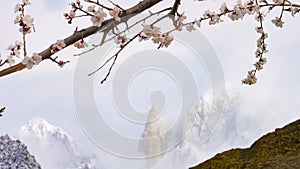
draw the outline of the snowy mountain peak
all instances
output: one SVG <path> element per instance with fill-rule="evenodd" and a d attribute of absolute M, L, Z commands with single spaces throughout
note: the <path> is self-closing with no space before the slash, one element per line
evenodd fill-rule
<path fill-rule="evenodd" d="M 78 154 L 77 146 L 75 144 L 73 139 L 65 132 L 60 128 L 54 126 L 50 124 L 45 120 L 41 119 L 34 119 L 30 121 L 29 120 L 26 125 L 22 126 L 20 131 L 19 133 L 19 137 L 21 138 L 29 136 L 30 137 L 35 137 L 36 139 L 40 139 L 41 146 L 47 146 L 47 144 L 51 144 L 52 141 L 64 145 L 64 146 L 66 153 L 70 154 Z"/>
<path fill-rule="evenodd" d="M 147 157 L 153 157 L 147 160 L 146 168 L 150 168 L 156 163 L 158 159 L 158 155 L 160 155 L 165 151 L 166 145 L 166 131 L 164 123 L 165 123 L 163 119 L 159 116 L 159 114 L 156 109 L 152 107 L 149 113 L 146 125 L 145 126 L 144 132 L 142 133 L 141 138 L 139 144 L 139 151 L 144 153 Z"/>
<path fill-rule="evenodd" d="M 31 133 L 41 138 L 46 137 L 54 137 L 58 139 L 64 138 L 68 138 L 71 142 L 71 138 L 61 129 L 50 124 L 45 120 L 41 119 L 34 119 L 30 121 L 25 125 L 21 127 L 21 131 L 25 132 L 26 133 Z"/>
<path fill-rule="evenodd" d="M 60 128 L 49 124 L 46 120 L 40 119 L 34 119 L 29 121 L 26 125 L 22 126 L 18 134 L 19 139 L 27 145 L 29 150 L 35 155 L 37 159 L 40 163 L 43 168 L 50 169 L 54 168 L 59 169 L 93 169 L 97 168 L 96 156 L 92 155 L 88 155 L 82 154 L 80 150 L 77 146 L 73 138 Z"/>

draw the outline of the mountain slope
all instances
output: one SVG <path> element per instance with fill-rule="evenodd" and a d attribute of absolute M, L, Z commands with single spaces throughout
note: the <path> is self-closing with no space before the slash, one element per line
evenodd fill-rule
<path fill-rule="evenodd" d="M 244 149 L 234 149 L 218 154 L 213 158 L 190 169 L 223 168 L 265 168 L 299 168 L 300 166 L 300 120 L 298 120 L 280 129 L 276 129 L 275 131 L 264 136 L 257 140 L 250 148 Z"/>
<path fill-rule="evenodd" d="M 41 166 L 36 162 L 35 157 L 31 155 L 28 151 L 26 146 L 18 140 L 13 140 L 7 135 L 3 135 L 5 136 L 0 136 L 0 168 L 3 169 L 19 168 L 26 169 L 41 169 Z"/>

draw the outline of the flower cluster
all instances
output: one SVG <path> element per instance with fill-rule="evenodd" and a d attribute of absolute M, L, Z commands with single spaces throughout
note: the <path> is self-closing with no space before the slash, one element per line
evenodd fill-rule
<path fill-rule="evenodd" d="M 184 15 L 184 13 L 180 14 L 178 14 L 178 17 L 175 22 L 176 26 L 175 24 L 177 30 L 181 31 L 183 26 L 184 26 L 184 25 L 183 21 L 187 19 L 187 17 L 188 16 Z"/>
<path fill-rule="evenodd" d="M 26 68 L 28 69 L 32 69 L 32 68 L 34 65 L 38 65 L 42 60 L 42 56 L 36 53 L 35 54 L 34 52 L 32 57 L 29 57 L 25 56 L 22 62 L 23 65 L 26 65 Z"/>
<path fill-rule="evenodd" d="M 75 1 L 77 2 L 71 2 L 71 4 L 70 4 L 72 7 L 71 11 L 68 13 L 64 13 L 64 16 L 67 21 L 68 19 L 68 23 L 71 24 L 73 19 L 74 17 L 75 19 L 76 13 L 76 12 L 78 9 L 81 10 L 83 9 L 83 6 L 82 6 L 80 1 L 78 0 Z"/>
<path fill-rule="evenodd" d="M 241 0 L 238 0 L 231 10 L 228 8 L 226 3 L 224 2 L 221 6 L 219 10 L 220 10 L 220 13 L 216 13 L 215 11 L 206 10 L 204 13 L 202 18 L 198 19 L 193 22 L 190 22 L 193 24 L 186 24 L 186 27 L 188 31 L 190 31 L 194 30 L 194 24 L 196 24 L 199 28 L 200 26 L 201 21 L 205 20 L 209 20 L 209 25 L 215 25 L 215 24 L 223 22 L 223 21 L 221 18 L 221 16 L 227 15 L 232 21 L 235 21 L 241 19 L 247 14 L 251 15 L 259 12 L 260 8 L 260 6 L 253 1 L 248 1 L 243 4 Z"/>
<path fill-rule="evenodd" d="M 94 26 L 99 26 L 99 28 L 102 24 L 102 21 L 103 23 L 105 17 L 107 17 L 107 13 L 104 11 L 102 7 L 99 7 L 98 10 L 93 12 L 94 16 L 91 17 L 91 20 Z"/>
<path fill-rule="evenodd" d="M 89 45 L 83 40 L 85 39 L 81 39 L 81 40 L 74 43 L 74 46 L 79 49 L 87 47 Z"/>
<path fill-rule="evenodd" d="M 253 71 L 248 71 L 248 73 L 247 78 L 243 79 L 242 82 L 244 84 L 246 84 L 251 85 L 256 83 L 257 81 L 257 77 L 256 79 L 255 72 Z"/>
<path fill-rule="evenodd" d="M 268 38 L 268 34 L 264 31 L 262 24 L 263 19 L 263 15 L 259 12 L 257 16 L 256 17 L 259 22 L 260 22 L 260 26 L 259 26 L 255 28 L 256 32 L 260 34 L 261 35 L 259 39 L 257 41 L 257 49 L 255 53 L 256 58 L 258 58 L 258 60 L 255 64 L 254 62 L 255 69 L 248 72 L 247 78 L 243 79 L 242 82 L 242 83 L 250 85 L 255 84 L 257 81 L 257 79 L 255 75 L 257 71 L 259 71 L 263 69 L 263 65 L 266 64 L 267 60 L 267 59 L 263 57 L 263 53 L 264 54 L 268 52 L 266 43 L 265 42 L 266 38 Z"/>
<path fill-rule="evenodd" d="M 55 63 L 60 67 L 62 68 L 66 65 L 65 64 L 70 62 L 71 61 L 67 61 L 59 60 L 58 62 L 58 56 L 57 56 L 54 58 L 50 57 L 50 60 Z"/>
<path fill-rule="evenodd" d="M 192 32 L 194 30 L 196 30 L 193 23 L 188 23 L 186 26 L 187 31 Z"/>
<path fill-rule="evenodd" d="M 142 32 L 139 36 L 139 41 L 147 40 L 151 38 L 152 36 L 152 41 L 157 44 L 159 44 L 159 47 L 168 47 L 174 39 L 173 36 L 172 36 L 168 33 L 163 34 L 160 30 L 160 28 L 155 26 L 145 25 L 143 30 Z"/>
<path fill-rule="evenodd" d="M 204 18 L 210 18 L 209 25 L 214 25 L 218 23 L 219 23 L 224 21 L 220 19 L 220 15 L 215 13 L 216 12 L 207 10 L 203 15 Z"/>
<path fill-rule="evenodd" d="M 19 13 L 16 17 L 14 21 L 14 24 L 19 24 L 20 28 L 19 31 L 23 33 L 23 35 L 31 33 L 31 29 L 34 29 L 34 25 L 33 23 L 34 19 L 29 15 L 25 15 L 24 11 L 25 6 L 31 5 L 30 4 L 29 0 L 23 0 L 23 3 L 19 3 L 15 6 L 15 10 L 14 8 L 15 13 L 19 12 Z"/>
<path fill-rule="evenodd" d="M 110 16 L 112 16 L 115 20 L 120 22 L 121 20 L 120 15 L 119 17 L 121 9 L 117 7 L 114 7 L 113 9 L 109 11 Z"/>
<path fill-rule="evenodd" d="M 247 2 L 243 5 L 241 1 L 242 0 L 238 0 L 237 4 L 233 7 L 233 9 L 228 15 L 229 18 L 233 21 L 241 19 L 246 15 L 244 14 L 248 14 L 251 15 L 256 13 L 259 12 L 260 8 L 257 4 L 252 1 L 248 2 Z"/>
<path fill-rule="evenodd" d="M 292 16 L 296 16 L 294 15 L 300 12 L 300 8 L 296 7 L 291 7 L 286 10 L 290 11 Z"/>
<path fill-rule="evenodd" d="M 57 40 L 57 42 L 51 46 L 51 53 L 53 54 L 59 51 L 65 47 L 66 47 L 66 45 L 64 41 L 65 40 Z"/>
<path fill-rule="evenodd" d="M 9 63 L 10 66 L 15 63 L 15 61 L 13 57 L 15 57 L 19 58 L 21 53 L 21 49 L 22 43 L 20 41 L 16 41 L 15 44 L 10 45 L 10 46 L 6 49 L 10 51 L 10 55 L 7 58 L 6 62 Z"/>
<path fill-rule="evenodd" d="M 282 28 L 284 23 L 281 18 L 277 17 L 274 17 L 276 18 L 271 21 L 274 25 L 275 23 L 275 26 Z"/>
<path fill-rule="evenodd" d="M 84 1 L 91 3 L 93 3 L 93 5 L 91 5 L 86 8 L 84 8 L 80 1 L 81 0 L 76 0 L 76 2 L 74 2 L 70 3 L 70 4 L 72 8 L 69 13 L 64 13 L 64 16 L 67 21 L 68 19 L 68 23 L 71 24 L 73 19 L 76 18 L 76 12 L 79 11 L 80 11 L 84 14 L 82 15 L 78 15 L 78 17 L 86 16 L 90 16 L 92 18 L 90 19 L 94 26 L 101 26 L 107 16 L 107 12 L 104 10 L 107 10 L 110 16 L 116 20 L 117 21 L 121 21 L 120 15 L 121 11 L 121 9 L 120 8 L 116 6 L 113 8 L 109 8 L 101 4 L 97 1 L 97 2 L 86 0 Z M 99 9 L 95 9 L 97 4 L 98 8 Z"/>
<path fill-rule="evenodd" d="M 122 47 L 123 46 L 127 43 L 128 39 L 126 36 L 127 35 L 120 35 L 120 34 L 114 38 L 114 42 Z"/>
<path fill-rule="evenodd" d="M 19 58 L 21 52 L 20 52 L 22 44 L 23 43 L 19 41 L 15 41 L 15 42 L 16 43 L 11 45 L 6 49 L 10 51 L 10 56 L 15 56 Z"/>

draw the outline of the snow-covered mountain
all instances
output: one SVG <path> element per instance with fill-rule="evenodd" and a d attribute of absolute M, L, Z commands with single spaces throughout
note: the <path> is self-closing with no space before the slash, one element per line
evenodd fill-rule
<path fill-rule="evenodd" d="M 31 154 L 35 156 L 37 160 L 43 169 L 96 169 L 100 168 L 101 164 L 106 167 L 105 169 L 112 169 L 117 168 L 111 163 L 122 163 L 122 166 L 127 166 L 131 163 L 130 168 L 134 169 L 138 168 L 157 169 L 165 168 L 180 169 L 186 169 L 208 159 L 216 154 L 235 147 L 244 147 L 248 146 L 259 137 L 262 133 L 257 126 L 250 126 L 249 119 L 241 117 L 240 98 L 231 93 L 227 92 L 224 97 L 213 95 L 208 91 L 200 100 L 195 103 L 176 126 L 166 132 L 165 124 L 166 120 L 158 120 L 154 123 L 149 122 L 158 116 L 154 108 L 149 112 L 148 121 L 140 140 L 139 150 L 148 156 L 153 156 L 155 157 L 151 158 L 143 159 L 145 161 L 131 160 L 112 158 L 106 158 L 105 154 L 90 155 L 82 152 L 73 139 L 65 132 L 61 128 L 53 126 L 43 119 L 36 119 L 29 121 L 26 125 L 22 126 L 17 136 L 17 138 L 27 145 Z M 181 140 L 183 141 L 178 144 L 174 145 L 174 140 Z M 169 151 L 165 152 L 166 148 L 175 147 Z M 160 156 L 155 156 L 160 153 L 164 153 Z"/>
<path fill-rule="evenodd" d="M 3 169 L 14 169 L 18 168 L 23 169 L 41 169 L 41 167 L 36 160 L 34 156 L 31 155 L 28 151 L 26 146 L 18 140 L 13 140 L 7 135 L 3 135 L 5 136 L 0 136 L 0 168 Z"/>
<path fill-rule="evenodd" d="M 211 156 L 212 156 L 219 152 L 223 151 L 229 147 L 234 147 L 238 138 L 237 137 L 237 127 L 235 122 L 236 108 L 235 98 L 228 93 L 224 96 L 214 96 L 210 93 L 206 93 L 198 102 L 193 105 L 184 120 L 182 124 L 183 130 L 181 137 L 187 136 L 176 148 L 176 153 L 175 158 L 180 159 L 186 163 L 185 167 L 191 166 L 195 165 Z"/>
<path fill-rule="evenodd" d="M 36 119 L 29 121 L 26 125 L 22 126 L 17 136 L 21 141 L 27 145 L 29 150 L 35 155 L 37 160 L 41 165 L 43 169 L 98 169 L 97 159 L 95 155 L 89 155 L 83 154 L 76 144 L 74 140 L 65 132 L 61 128 L 53 126 L 46 121 L 42 119 Z"/>
<path fill-rule="evenodd" d="M 210 92 L 207 92 L 200 100 L 195 103 L 186 114 L 177 128 L 175 127 L 164 136 L 167 138 L 162 138 L 163 142 L 156 142 L 155 146 L 157 147 L 161 144 L 166 144 L 170 146 L 169 144 L 174 144 L 172 140 L 178 140 L 182 137 L 182 141 L 171 151 L 167 152 L 157 160 L 151 169 L 169 168 L 176 169 L 187 169 L 204 161 L 219 153 L 232 148 L 249 146 L 261 133 L 257 132 L 249 133 L 249 129 L 239 125 L 239 97 L 229 92 L 222 96 L 214 95 Z M 158 129 L 161 127 L 157 126 L 154 128 Z M 158 125 L 165 125 L 161 123 Z"/>

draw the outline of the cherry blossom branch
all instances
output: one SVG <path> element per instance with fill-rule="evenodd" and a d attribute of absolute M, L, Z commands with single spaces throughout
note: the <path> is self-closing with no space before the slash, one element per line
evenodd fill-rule
<path fill-rule="evenodd" d="M 114 59 L 113 62 L 109 68 L 109 69 L 105 77 L 101 82 L 102 85 L 106 80 L 107 80 L 116 61 L 119 55 L 119 53 L 135 39 L 138 37 L 141 37 L 141 33 L 144 31 L 141 31 L 131 38 L 129 40 L 125 39 L 124 41 L 120 42 L 120 48 L 114 55 L 109 58 L 98 68 L 94 71 L 91 73 L 87 75 L 90 76 L 94 74 L 100 70 L 113 59 Z M 150 25 L 151 27 L 160 21 L 169 16 L 168 14 L 166 15 L 165 15 L 160 18 L 159 18 Z M 167 46 L 171 43 L 170 42 L 167 44 L 163 44 L 163 42 L 161 42 L 158 48 L 160 48 L 162 46 Z M 172 37 L 171 42 L 173 39 Z M 126 37 L 121 37 L 124 38 Z"/>
<path fill-rule="evenodd" d="M 130 26 L 127 23 L 128 19 L 148 9 L 163 0 L 144 0 L 130 8 L 125 10 L 111 0 L 107 0 L 115 7 L 111 8 L 100 3 L 99 0 L 83 0 L 87 3 L 92 4 L 86 10 L 80 0 L 71 3 L 72 10 L 64 15 L 70 24 L 74 18 L 90 17 L 94 25 L 78 31 L 77 28 L 73 34 L 66 38 L 58 41 L 52 44 L 46 49 L 39 53 L 34 53 L 32 57 L 27 57 L 25 35 L 30 33 L 31 28 L 34 29 L 31 17 L 24 14 L 24 7 L 30 4 L 27 0 L 23 0 L 23 4 L 18 4 L 14 10 L 21 13 L 14 21 L 20 25 L 20 30 L 23 34 L 23 43 L 17 41 L 9 47 L 10 55 L 6 60 L 0 60 L 0 66 L 7 64 L 13 65 L 15 63 L 13 56 L 19 57 L 21 47 L 23 47 L 24 58 L 22 62 L 1 71 L 0 72 L 0 77 L 16 72 L 25 68 L 31 69 L 33 65 L 37 65 L 40 61 L 48 59 L 56 63 L 61 66 L 68 62 L 57 61 L 57 57 L 53 58 L 51 56 L 61 50 L 73 44 L 78 48 L 82 48 L 87 45 L 84 39 L 97 32 L 102 32 L 103 34 L 100 44 L 94 44 L 92 48 L 85 52 L 74 56 L 77 56 L 90 51 L 113 39 L 118 43 L 121 43 L 121 48 L 115 55 L 110 58 L 92 74 L 99 70 L 113 59 L 113 62 L 106 76 L 102 81 L 102 84 L 108 78 L 119 54 L 129 43 L 138 37 L 142 41 L 151 39 L 154 43 L 159 45 L 157 48 L 168 47 L 174 38 L 170 35 L 173 31 L 181 31 L 184 26 L 190 32 L 194 30 L 196 24 L 199 28 L 204 20 L 208 20 L 210 25 L 214 25 L 223 22 L 222 17 L 227 16 L 233 21 L 242 20 L 246 14 L 250 15 L 254 15 L 259 24 L 255 31 L 261 35 L 257 42 L 257 49 L 255 53 L 258 60 L 254 65 L 256 68 L 248 72 L 248 77 L 241 82 L 251 85 L 257 82 L 256 73 L 262 69 L 267 60 L 262 56 L 267 52 L 265 40 L 267 37 L 263 27 L 263 19 L 273 8 L 281 7 L 280 15 L 271 21 L 276 27 L 283 27 L 282 17 L 285 12 L 290 12 L 293 16 L 300 11 L 300 4 L 293 3 L 288 0 L 273 0 L 271 4 L 266 0 L 251 0 L 244 3 L 239 0 L 230 10 L 224 2 L 220 8 L 220 12 L 216 12 L 207 10 L 202 16 L 195 20 L 190 22 L 183 22 L 188 18 L 183 13 L 178 12 L 181 0 L 174 0 L 172 8 L 167 8 L 155 13 L 153 13 Z M 127 41 L 126 32 L 130 29 L 151 17 L 167 10 L 170 10 L 169 15 L 173 22 L 174 28 L 164 33 L 161 32 L 160 28 L 155 26 L 155 24 L 145 25 L 143 30 Z M 126 29 L 120 31 L 117 26 L 122 23 L 126 23 Z M 104 20 L 107 16 L 107 11 L 111 18 Z M 268 9 L 267 14 L 261 9 Z M 113 36 L 109 35 L 109 32 L 113 32 Z M 78 16 L 76 12 L 82 13 Z M 97 5 L 98 9 L 94 9 Z"/>
<path fill-rule="evenodd" d="M 182 21 L 187 18 L 182 14 L 177 14 L 179 15 L 178 19 L 173 21 L 175 28 L 167 32 L 168 33 L 175 31 L 181 31 L 182 27 L 186 27 L 187 30 L 191 32 L 196 29 L 194 27 L 195 23 L 200 28 L 200 23 L 204 20 L 210 19 L 209 24 L 211 25 L 224 21 L 220 19 L 221 16 L 228 15 L 233 21 L 243 17 L 244 14 L 241 16 L 238 15 L 239 11 L 234 10 L 249 10 L 244 13 L 253 14 L 256 13 L 259 15 L 256 18 L 260 24 L 260 26 L 256 28 L 256 31 L 261 34 L 260 38 L 258 39 L 257 44 L 258 49 L 255 53 L 258 60 L 254 65 L 256 68 L 248 72 L 247 78 L 243 79 L 241 83 L 250 85 L 255 84 L 257 81 L 256 75 L 257 71 L 263 70 L 263 65 L 268 61 L 262 55 L 267 52 L 265 40 L 268 36 L 268 34 L 264 32 L 263 25 L 263 18 L 264 16 L 260 10 L 265 7 L 269 7 L 269 11 L 276 7 L 281 7 L 282 9 L 279 17 L 277 17 L 271 21 L 278 27 L 282 27 L 284 22 L 281 20 L 283 15 L 284 11 L 291 12 L 293 16 L 300 11 L 297 4 L 293 4 L 286 0 L 283 0 L 282 3 L 275 2 L 275 4 L 269 4 L 265 1 L 266 4 L 259 4 L 257 0 L 255 2 L 251 1 L 244 6 L 241 4 L 236 4 L 235 9 L 229 10 L 225 4 L 222 5 L 220 9 L 221 13 L 217 14 L 213 12 L 206 11 L 203 17 L 192 22 L 183 23 Z M 286 6 L 289 6 L 289 9 L 285 9 Z M 290 4 L 286 4 L 287 1 Z"/>
<path fill-rule="evenodd" d="M 71 62 L 69 61 L 61 61 L 63 60 L 57 61 L 58 57 L 57 55 L 55 58 L 50 57 L 50 60 L 55 63 L 62 68 L 63 68 L 63 67 L 65 64 Z"/>
<path fill-rule="evenodd" d="M 120 31 L 113 36 L 103 41 L 98 44 L 93 44 L 93 47 L 92 48 L 78 54 L 74 54 L 73 56 L 80 56 L 87 53 L 92 51 L 96 49 L 98 47 L 99 47 L 105 43 L 112 40 L 116 38 L 127 31 L 131 30 L 134 27 L 141 23 L 146 21 L 148 19 L 156 15 L 158 15 L 166 11 L 173 10 L 171 9 L 173 8 L 169 7 L 154 13 L 150 12 L 149 12 L 150 14 L 142 19 L 141 19 L 129 26 L 125 29 L 121 31 Z M 109 31 L 107 28 L 106 31 Z"/>
<path fill-rule="evenodd" d="M 103 22 L 101 26 L 91 26 L 86 28 L 79 31 L 74 32 L 73 34 L 63 40 L 66 45 L 65 47 L 67 47 L 82 39 L 94 34 L 99 31 L 100 31 L 114 21 L 113 19 L 108 19 Z M 148 9 L 160 2 L 163 0 L 142 0 L 137 4 L 130 8 L 125 10 L 121 17 L 125 17 L 126 16 L 131 17 Z M 16 72 L 22 70 L 27 67 L 21 62 L 17 64 L 0 71 L 0 77 L 2 77 Z M 42 60 L 50 59 L 50 56 L 54 54 L 55 53 L 51 53 L 52 47 L 52 46 L 56 44 L 54 43 L 44 50 L 41 52 L 37 54 L 42 57 Z"/>
<path fill-rule="evenodd" d="M 263 14 L 259 12 L 257 16 L 257 19 L 260 25 L 257 27 L 256 28 L 257 33 L 261 34 L 260 38 L 257 41 L 257 49 L 255 53 L 255 54 L 258 59 L 258 60 L 254 65 L 255 67 L 256 68 L 249 71 L 248 70 L 248 74 L 246 78 L 242 80 L 242 83 L 245 84 L 251 85 L 256 83 L 257 81 L 256 73 L 261 70 L 263 69 L 263 65 L 267 62 L 266 58 L 263 57 L 264 54 L 268 52 L 266 42 L 265 44 L 265 39 L 269 36 L 267 35 L 269 34 L 265 33 L 263 25 Z"/>

